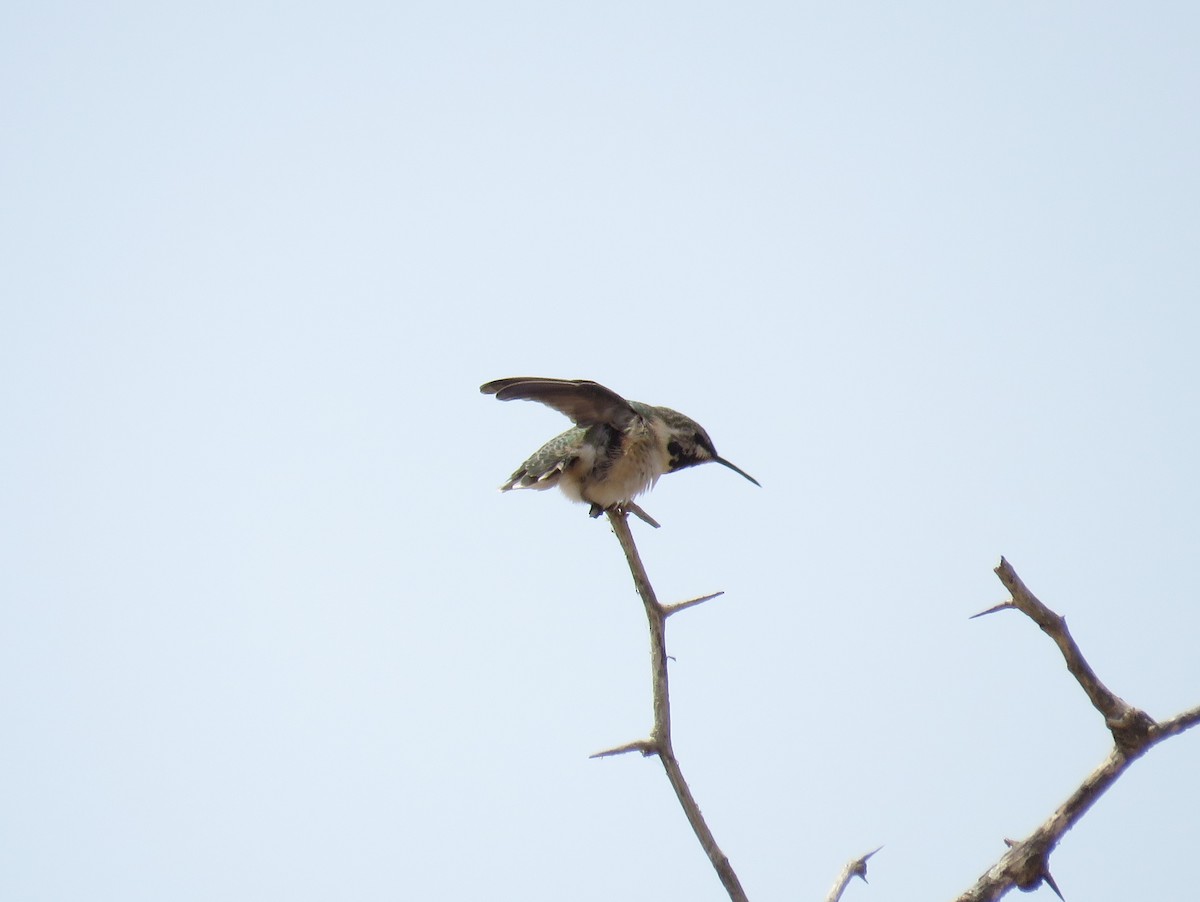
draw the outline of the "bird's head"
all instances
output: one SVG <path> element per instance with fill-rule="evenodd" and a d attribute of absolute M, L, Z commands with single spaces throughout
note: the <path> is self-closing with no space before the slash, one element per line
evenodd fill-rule
<path fill-rule="evenodd" d="M 711 439 L 703 428 L 691 418 L 668 408 L 656 407 L 653 411 L 663 424 L 666 451 L 669 457 L 668 473 L 705 463 L 716 462 L 734 471 L 756 485 L 760 485 L 754 478 L 727 460 L 718 455 Z"/>

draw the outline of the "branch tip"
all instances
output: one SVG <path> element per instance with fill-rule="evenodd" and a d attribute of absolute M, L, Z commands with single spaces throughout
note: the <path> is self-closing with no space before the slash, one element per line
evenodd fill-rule
<path fill-rule="evenodd" d="M 853 875 L 857 876 L 867 883 L 867 863 L 870 858 L 884 847 L 881 845 L 872 851 L 861 856 L 854 864 Z"/>
<path fill-rule="evenodd" d="M 867 861 L 884 847 L 880 846 L 856 859 L 847 862 L 840 873 L 834 885 L 826 896 L 826 902 L 840 902 L 841 897 L 852 878 L 856 876 L 867 882 Z"/>

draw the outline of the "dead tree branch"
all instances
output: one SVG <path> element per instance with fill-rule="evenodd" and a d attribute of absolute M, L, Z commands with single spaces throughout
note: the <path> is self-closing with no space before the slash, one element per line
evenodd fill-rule
<path fill-rule="evenodd" d="M 649 739 L 635 741 L 597 753 L 591 757 L 606 757 L 636 751 L 646 756 L 655 754 L 659 758 L 688 820 L 718 876 L 733 902 L 747 902 L 747 897 L 728 859 L 720 849 L 697 804 L 683 775 L 672 745 L 665 628 L 668 616 L 716 597 L 719 593 L 666 606 L 658 602 L 633 540 L 625 512 L 609 511 L 608 518 L 624 552 L 638 593 L 644 605 L 650 630 L 653 713 L 653 725 Z"/>
<path fill-rule="evenodd" d="M 1044 883 L 1062 898 L 1049 869 L 1049 857 L 1059 842 L 1132 763 L 1157 744 L 1200 723 L 1200 705 L 1160 722 L 1115 694 L 1098 677 L 1067 628 L 1066 619 L 1046 606 L 1026 587 L 1006 559 L 994 570 L 1012 598 L 975 616 L 982 616 L 1004 610 L 1017 610 L 1029 617 L 1058 647 L 1067 668 L 1101 716 L 1115 743 L 1106 758 L 1032 834 L 1021 841 L 1005 840 L 1009 850 L 955 902 L 993 902 L 1015 888 L 1028 892 Z M 746 902 L 747 898 L 727 858 L 719 848 L 683 776 L 672 743 L 665 629 L 667 617 L 719 596 L 720 592 L 668 605 L 659 604 L 634 543 L 625 512 L 609 511 L 608 518 L 623 550 L 647 616 L 651 642 L 653 725 L 649 738 L 636 740 L 593 754 L 594 759 L 633 752 L 658 756 L 687 818 L 732 901 Z M 826 898 L 826 902 L 838 902 L 854 875 L 866 880 L 867 861 L 878 849 L 847 863 Z"/>
<path fill-rule="evenodd" d="M 1158 743 L 1200 723 L 1200 707 L 1191 709 L 1161 723 L 1113 693 L 1096 675 L 1068 630 L 1065 619 L 1046 606 L 1029 591 L 1005 558 L 994 571 L 1012 596 L 1010 600 L 981 613 L 976 617 L 1013 608 L 1029 617 L 1054 641 L 1063 656 L 1068 670 L 1075 678 L 1095 708 L 1101 713 L 1115 743 L 1107 757 L 1055 811 L 1026 839 L 1019 841 L 1005 840 L 1010 849 L 956 902 L 989 902 L 1000 898 L 1015 887 L 1025 891 L 1034 889 L 1044 882 L 1059 894 L 1049 870 L 1049 856 L 1064 836 L 1131 764 Z"/>

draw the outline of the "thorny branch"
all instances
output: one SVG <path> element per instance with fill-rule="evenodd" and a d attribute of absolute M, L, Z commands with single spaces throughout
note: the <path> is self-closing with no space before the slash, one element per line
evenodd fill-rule
<path fill-rule="evenodd" d="M 1044 883 L 1062 898 L 1049 869 L 1049 856 L 1064 836 L 1135 760 L 1166 739 L 1200 724 L 1200 705 L 1161 722 L 1114 694 L 1096 675 L 1067 628 L 1065 619 L 1046 606 L 1028 589 L 1005 558 L 994 571 L 1011 594 L 1010 599 L 974 616 L 978 617 L 1004 610 L 1017 610 L 1029 617 L 1056 643 L 1068 668 L 1112 733 L 1114 745 L 1106 758 L 1032 834 L 1022 841 L 1005 840 L 1009 850 L 955 902 L 994 902 L 1015 887 L 1028 892 Z M 747 902 L 747 898 L 726 856 L 721 852 L 683 776 L 672 746 L 665 629 L 668 616 L 721 595 L 717 593 L 665 606 L 658 602 L 629 530 L 626 512 L 608 511 L 609 520 L 625 554 L 637 591 L 643 602 L 650 629 L 654 723 L 649 737 L 595 753 L 594 759 L 633 752 L 659 757 L 687 818 L 732 900 Z M 867 861 L 878 849 L 847 863 L 826 898 L 826 902 L 838 902 L 854 875 L 866 879 Z"/>
<path fill-rule="evenodd" d="M 1021 841 L 1006 840 L 1009 850 L 956 902 L 988 902 L 998 899 L 1015 887 L 1025 891 L 1036 889 L 1043 881 L 1060 895 L 1049 870 L 1049 856 L 1066 833 L 1135 760 L 1161 741 L 1200 723 L 1200 707 L 1190 709 L 1161 723 L 1111 692 L 1095 674 L 1068 630 L 1065 619 L 1047 607 L 1029 591 L 1005 558 L 994 571 L 1012 595 L 1010 600 L 981 613 L 976 617 L 1008 609 L 1019 610 L 1035 622 L 1058 646 L 1069 671 L 1076 679 L 1094 707 L 1102 714 L 1114 740 L 1114 746 L 1107 757 L 1057 809 L 1028 837 Z"/>
<path fill-rule="evenodd" d="M 643 566 L 628 525 L 626 513 L 609 510 L 608 518 L 624 552 L 638 593 L 644 605 L 650 629 L 653 709 L 653 725 L 650 737 L 600 752 L 592 756 L 598 758 L 636 751 L 647 756 L 657 754 L 687 818 L 718 876 L 733 902 L 748 902 L 747 897 L 728 859 L 718 846 L 684 778 L 672 745 L 665 631 L 667 618 L 672 614 L 716 597 L 720 593 L 667 606 L 659 603 Z"/>

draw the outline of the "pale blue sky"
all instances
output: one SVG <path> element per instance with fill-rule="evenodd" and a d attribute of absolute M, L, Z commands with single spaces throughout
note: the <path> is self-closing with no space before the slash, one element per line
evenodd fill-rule
<path fill-rule="evenodd" d="M 645 624 L 614 537 L 557 494 L 494 492 L 523 457 L 567 424 L 553 411 L 479 396 L 481 381 L 519 374 L 593 378 L 632 398 L 685 411 L 762 490 L 715 466 L 666 477 L 644 503 L 664 529 L 634 529 L 664 601 L 725 589 L 724 599 L 671 621 L 676 750 L 716 834 L 754 900 L 820 898 L 846 859 L 886 843 L 848 899 L 950 899 L 1051 811 L 1105 755 L 1109 737 L 1046 638 L 1015 615 L 966 620 L 1005 596 L 991 572 L 1001 554 L 1071 625 L 1102 679 L 1157 717 L 1200 702 L 1195 562 L 1200 532 L 1200 305 L 1200 14 L 1191 4 L 124 4 L 47 2 L 0 10 L 0 413 L 7 428 L 0 449 L 0 898 L 18 900 L 723 899 L 655 761 L 586 758 L 649 728 Z M 1178 867 L 1196 845 L 1200 739 L 1189 734 L 1149 754 L 1066 840 L 1052 862 L 1068 900 L 1182 899 Z"/>

